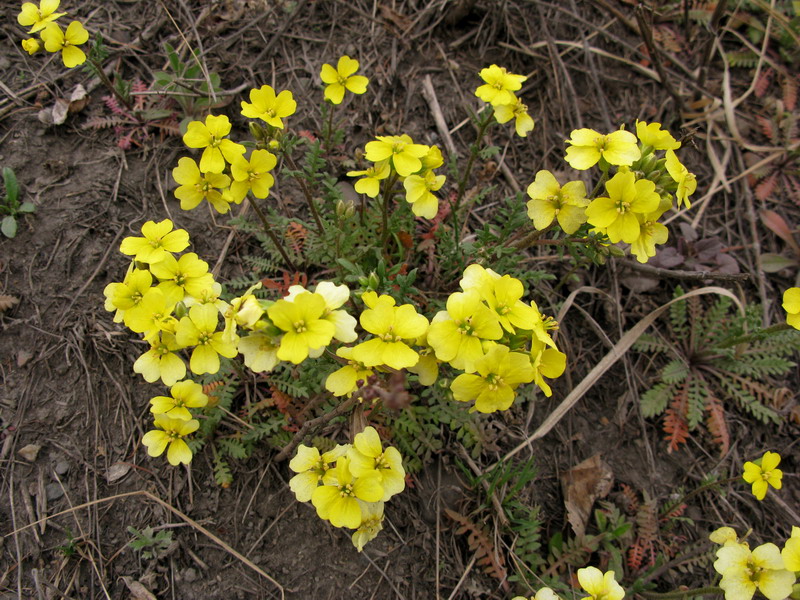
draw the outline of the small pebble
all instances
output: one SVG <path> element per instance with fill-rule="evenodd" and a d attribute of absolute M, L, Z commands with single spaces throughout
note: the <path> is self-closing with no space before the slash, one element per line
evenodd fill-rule
<path fill-rule="evenodd" d="M 62 476 L 66 474 L 69 470 L 70 466 L 68 462 L 63 460 L 57 462 L 54 468 L 57 475 Z"/>
<path fill-rule="evenodd" d="M 40 450 L 41 450 L 41 446 L 37 444 L 29 444 L 19 450 L 18 454 L 28 462 L 34 462 L 36 459 Z"/>
<path fill-rule="evenodd" d="M 194 568 L 189 567 L 189 568 L 184 569 L 182 573 L 182 577 L 183 581 L 190 583 L 195 581 L 199 578 L 197 572 Z"/>
<path fill-rule="evenodd" d="M 48 501 L 53 501 L 61 498 L 64 494 L 62 487 L 57 483 L 53 482 L 45 486 L 46 494 Z"/>

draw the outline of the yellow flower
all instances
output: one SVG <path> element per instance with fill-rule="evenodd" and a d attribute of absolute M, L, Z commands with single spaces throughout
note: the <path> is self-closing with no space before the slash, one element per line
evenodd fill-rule
<path fill-rule="evenodd" d="M 527 77 L 520 75 L 510 73 L 504 68 L 494 64 L 481 70 L 479 74 L 485 83 L 477 88 L 475 92 L 476 96 L 485 102 L 489 103 L 493 106 L 502 105 L 512 105 L 516 103 L 516 97 L 514 92 L 519 90 Z"/>
<path fill-rule="evenodd" d="M 405 473 L 402 463 L 402 458 L 398 450 L 391 446 L 383 449 L 379 435 L 373 427 L 369 426 L 355 436 L 352 449 L 348 450 L 349 466 L 350 472 L 356 477 L 365 477 L 375 473 L 380 474 L 380 482 L 384 490 L 382 501 L 387 501 L 394 495 L 403 491 L 405 487 Z"/>
<path fill-rule="evenodd" d="M 591 566 L 577 570 L 578 581 L 581 586 L 589 595 L 581 600 L 620 600 L 625 596 L 625 591 L 615 579 L 614 571 L 609 571 L 604 573 L 595 567 Z"/>
<path fill-rule="evenodd" d="M 496 344 L 481 358 L 475 361 L 477 374 L 464 373 L 455 378 L 451 385 L 454 399 L 463 402 L 475 401 L 474 410 L 483 413 L 490 413 L 500 410 L 506 410 L 513 404 L 515 397 L 515 389 L 521 384 L 530 382 L 535 378 L 529 355 L 510 351 L 505 345 Z"/>
<path fill-rule="evenodd" d="M 321 318 L 332 323 L 335 328 L 333 338 L 344 343 L 354 342 L 358 338 L 355 328 L 357 324 L 357 320 L 344 310 L 339 310 L 350 298 L 350 291 L 346 284 L 337 285 L 329 281 L 322 281 L 315 286 L 314 293 L 322 296 L 325 302 L 325 307 Z M 288 301 L 292 301 L 298 295 L 308 290 L 298 285 L 289 286 L 289 294 L 284 298 Z M 310 352 L 312 358 L 321 355 L 323 349 L 318 349 L 318 353 Z"/>
<path fill-rule="evenodd" d="M 710 534 L 709 535 L 709 540 L 716 544 L 723 545 L 738 544 L 738 538 L 734 529 L 730 527 L 725 526 L 717 529 Z"/>
<path fill-rule="evenodd" d="M 366 367 L 361 363 L 352 359 L 353 352 L 353 348 L 345 347 L 339 347 L 336 352 L 337 356 L 344 358 L 349 362 L 339 369 L 331 373 L 326 379 L 325 384 L 325 388 L 336 396 L 344 396 L 350 394 L 359 388 L 358 381 L 365 382 L 373 374 L 373 370 Z"/>
<path fill-rule="evenodd" d="M 380 476 L 376 471 L 355 479 L 349 468 L 350 461 L 345 455 L 337 459 L 336 467 L 327 472 L 324 478 L 324 485 L 315 488 L 312 493 L 311 500 L 316 509 L 319 517 L 330 521 L 333 526 L 356 529 L 362 524 L 362 512 L 358 499 L 367 502 L 376 502 L 381 500 L 384 492 L 380 482 Z"/>
<path fill-rule="evenodd" d="M 597 198 L 590 203 L 586 210 L 586 215 L 589 223 L 597 228 L 606 229 L 606 233 L 613 244 L 621 241 L 631 244 L 637 241 L 640 235 L 641 226 L 636 213 L 646 214 L 655 211 L 660 203 L 660 196 L 655 190 L 655 184 L 648 180 L 636 180 L 632 171 L 621 171 L 604 184 L 609 196 Z"/>
<path fill-rule="evenodd" d="M 321 69 L 320 78 L 326 85 L 324 92 L 325 99 L 336 105 L 340 104 L 344 98 L 345 90 L 349 91 L 355 94 L 361 94 L 365 93 L 369 81 L 367 77 L 356 75 L 355 74 L 359 67 L 358 61 L 345 55 L 339 58 L 336 68 L 328 64 L 324 64 Z"/>
<path fill-rule="evenodd" d="M 687 209 L 691 208 L 691 204 L 688 197 L 695 192 L 697 187 L 697 183 L 695 175 L 689 172 L 687 168 L 680 162 L 673 150 L 667 150 L 665 166 L 670 176 L 677 184 L 676 196 L 678 208 L 684 203 Z"/>
<path fill-rule="evenodd" d="M 681 145 L 667 130 L 661 130 L 661 123 L 647 123 L 636 120 L 636 135 L 642 143 L 656 150 L 677 150 Z"/>
<path fill-rule="evenodd" d="M 537 591 L 536 594 L 529 599 L 521 596 L 516 596 L 511 600 L 560 600 L 559 596 L 549 587 L 544 587 Z"/>
<path fill-rule="evenodd" d="M 220 213 L 225 213 L 230 210 L 230 206 L 219 189 L 227 188 L 230 183 L 230 178 L 226 175 L 218 173 L 202 173 L 193 159 L 184 156 L 178 162 L 178 166 L 172 170 L 173 179 L 180 185 L 172 192 L 181 202 L 181 209 L 190 210 L 196 207 L 205 199 Z"/>
<path fill-rule="evenodd" d="M 186 421 L 191 420 L 192 415 L 188 408 L 199 408 L 204 407 L 208 404 L 208 399 L 207 395 L 203 393 L 203 387 L 199 384 L 190 380 L 187 380 L 176 383 L 171 386 L 170 391 L 171 396 L 161 396 L 153 397 L 150 401 L 151 407 L 150 412 L 154 414 L 162 414 L 174 419 L 178 419 Z"/>
<path fill-rule="evenodd" d="M 571 145 L 567 149 L 565 159 L 573 169 L 584 170 L 591 168 L 602 158 L 611 165 L 630 165 L 640 158 L 641 154 L 635 135 L 622 129 L 613 132 L 607 135 L 603 135 L 592 129 L 585 128 L 572 131 L 571 138 L 566 142 Z"/>
<path fill-rule="evenodd" d="M 375 337 L 354 347 L 352 358 L 368 367 L 385 365 L 398 370 L 414 366 L 419 361 L 419 354 L 409 346 L 406 340 L 412 341 L 425 333 L 429 327 L 427 318 L 417 313 L 413 305 L 394 306 L 394 300 L 387 296 L 380 296 L 373 307 L 363 311 L 360 317 L 361 326 Z"/>
<path fill-rule="evenodd" d="M 218 323 L 218 309 L 212 304 L 199 304 L 192 306 L 189 310 L 189 315 L 182 318 L 179 323 L 176 332 L 176 341 L 184 347 L 195 346 L 190 359 L 190 369 L 194 374 L 217 373 L 220 367 L 219 355 L 232 359 L 237 353 L 235 341 L 225 339 L 224 332 L 216 330 Z"/>
<path fill-rule="evenodd" d="M 503 124 L 515 118 L 515 130 L 518 136 L 522 137 L 526 137 L 529 132 L 533 130 L 535 125 L 534 121 L 527 112 L 527 107 L 518 97 L 515 102 L 510 104 L 500 104 L 494 106 L 494 115 L 497 122 Z"/>
<path fill-rule="evenodd" d="M 239 339 L 238 349 L 244 358 L 244 364 L 255 373 L 259 373 L 271 371 L 279 362 L 277 354 L 279 343 L 274 336 L 264 331 L 257 331 Z"/>
<path fill-rule="evenodd" d="M 412 205 L 412 211 L 414 215 L 432 220 L 436 215 L 438 211 L 438 199 L 432 192 L 437 191 L 441 188 L 446 179 L 444 175 L 435 175 L 432 171 L 428 171 L 423 175 L 411 175 L 406 178 L 403 183 L 406 191 L 406 201 Z"/>
<path fill-rule="evenodd" d="M 238 156 L 231 161 L 231 172 L 233 180 L 230 186 L 230 190 L 235 202 L 240 203 L 244 198 L 248 191 L 252 191 L 254 198 L 265 199 L 274 183 L 274 178 L 270 173 L 278 163 L 275 155 L 263 149 L 257 149 L 252 152 L 249 161 L 242 156 Z"/>
<path fill-rule="evenodd" d="M 475 371 L 477 362 L 484 356 L 482 340 L 499 340 L 502 336 L 503 330 L 495 314 L 482 303 L 479 293 L 475 289 L 464 292 L 457 292 L 450 295 L 447 301 L 446 311 L 441 311 L 434 317 L 427 334 L 427 343 L 434 349 L 437 359 L 444 362 L 449 362 L 453 367 L 469 372 Z"/>
<path fill-rule="evenodd" d="M 541 341 L 537 338 L 533 336 L 531 348 L 532 366 L 534 370 L 533 382 L 540 388 L 547 397 L 552 396 L 552 390 L 543 377 L 554 378 L 560 377 L 564 373 L 566 366 L 566 354 L 554 348 L 546 347 L 545 343 Z"/>
<path fill-rule="evenodd" d="M 174 352 L 182 348 L 175 339 L 175 335 L 167 332 L 160 332 L 160 334 L 152 337 L 148 340 L 151 345 L 150 349 L 140 356 L 133 365 L 134 372 L 141 374 L 147 382 L 152 383 L 159 379 L 169 387 L 186 376 L 186 367 L 184 361 Z"/>
<path fill-rule="evenodd" d="M 562 187 L 550 171 L 542 170 L 536 173 L 535 181 L 528 186 L 527 192 L 531 200 L 527 202 L 528 214 L 537 230 L 542 230 L 549 226 L 556 218 L 559 225 L 565 233 L 572 234 L 586 221 L 585 208 L 589 203 L 586 194 L 585 184 L 581 181 L 570 181 Z"/>
<path fill-rule="evenodd" d="M 276 95 L 274 89 L 268 85 L 264 85 L 257 89 L 251 89 L 249 93 L 250 103 L 241 102 L 242 109 L 241 114 L 248 118 L 257 118 L 276 128 L 283 129 L 282 119 L 294 114 L 297 105 L 290 90 L 284 90 Z"/>
<path fill-rule="evenodd" d="M 31 27 L 29 33 L 34 33 L 43 29 L 50 23 L 67 13 L 55 13 L 61 0 L 41 0 L 38 8 L 34 3 L 28 2 L 23 3 L 20 12 L 17 17 L 18 23 L 24 27 Z"/>
<path fill-rule="evenodd" d="M 662 212 L 658 210 L 649 214 L 636 213 L 640 226 L 639 236 L 631 245 L 631 252 L 640 263 L 646 263 L 649 257 L 655 256 L 656 252 L 655 246 L 666 243 L 668 236 L 668 229 L 662 224 L 655 221 L 661 216 Z"/>
<path fill-rule="evenodd" d="M 125 237 L 120 244 L 120 253 L 133 256 L 134 260 L 145 263 L 158 263 L 171 253 L 181 252 L 189 246 L 189 237 L 188 232 L 182 229 L 173 230 L 172 220 L 166 219 L 159 222 L 149 221 L 143 224 L 141 231 L 144 237 Z"/>
<path fill-rule="evenodd" d="M 167 255 L 162 261 L 150 266 L 151 273 L 159 279 L 158 289 L 162 290 L 168 299 L 174 303 L 181 301 L 187 296 L 198 298 L 208 289 L 212 287 L 214 283 L 213 275 L 208 271 L 209 265 L 198 257 L 196 253 L 189 252 L 176 259 L 171 255 Z"/>
<path fill-rule="evenodd" d="M 88 41 L 89 34 L 80 22 L 76 21 L 72 21 L 68 26 L 66 31 L 62 31 L 59 25 L 54 22 L 49 23 L 42 31 L 40 35 L 45 44 L 45 49 L 49 52 L 62 52 L 62 58 L 64 65 L 68 68 L 72 68 L 86 62 L 86 55 L 78 46 Z"/>
<path fill-rule="evenodd" d="M 146 433 L 142 438 L 142 442 L 147 448 L 149 455 L 153 457 L 160 456 L 168 446 L 167 459 L 171 465 L 176 466 L 180 463 L 189 464 L 192 459 L 192 453 L 183 438 L 199 429 L 199 422 L 193 419 L 189 420 L 173 419 L 163 415 L 156 415 L 153 422 L 157 428 Z"/>
<path fill-rule="evenodd" d="M 776 489 L 781 489 L 782 485 L 782 471 L 777 467 L 781 460 L 780 454 L 768 451 L 761 458 L 754 462 L 745 462 L 744 467 L 743 479 L 748 483 L 752 484 L 752 493 L 759 501 L 763 500 L 770 485 Z"/>
<path fill-rule="evenodd" d="M 796 329 L 800 329 L 800 288 L 796 287 L 793 287 L 786 290 L 783 295 L 783 301 L 782 306 L 787 313 L 787 323 Z"/>
<path fill-rule="evenodd" d="M 725 600 L 750 600 L 758 589 L 768 600 L 782 600 L 791 594 L 795 578 L 794 574 L 786 569 L 779 548 L 771 543 L 760 545 L 751 551 L 746 544 L 727 544 L 716 551 L 717 559 L 714 563 L 714 569 L 723 576 L 719 585 L 725 592 Z"/>
<path fill-rule="evenodd" d="M 125 325 L 135 332 L 144 334 L 145 339 L 149 339 L 163 331 L 170 333 L 175 333 L 176 318 L 171 315 L 176 302 L 170 302 L 166 295 L 158 288 L 151 288 L 145 292 L 137 306 L 125 312 L 124 319 Z"/>
<path fill-rule="evenodd" d="M 362 177 L 355 183 L 354 187 L 357 193 L 364 194 L 372 198 L 376 198 L 380 190 L 380 180 L 386 179 L 392 171 L 388 160 L 383 160 L 364 170 L 360 171 L 351 171 L 347 172 L 347 176 L 352 177 Z"/>
<path fill-rule="evenodd" d="M 132 269 L 121 283 L 114 282 L 107 285 L 104 291 L 107 299 L 105 308 L 110 311 L 115 309 L 119 311 L 118 315 L 123 319 L 126 312 L 139 306 L 145 293 L 149 290 L 152 284 L 152 276 L 149 271 L 138 269 Z"/>
<path fill-rule="evenodd" d="M 226 138 L 231 129 L 231 124 L 227 116 L 223 115 L 216 116 L 208 115 L 204 123 L 199 121 L 191 121 L 188 125 L 187 130 L 183 137 L 184 144 L 190 148 L 204 148 L 199 165 L 200 171 L 204 173 L 222 173 L 226 166 L 226 162 L 231 163 L 235 159 L 242 156 L 245 151 L 245 147 Z"/>
<path fill-rule="evenodd" d="M 426 157 L 429 152 L 429 147 L 421 144 L 415 144 L 408 135 L 403 134 L 399 136 L 377 136 L 376 140 L 367 143 L 365 147 L 365 158 L 372 162 L 378 162 L 386 160 L 390 160 L 395 171 L 402 177 L 406 177 L 421 170 L 422 166 L 421 158 Z"/>
<path fill-rule="evenodd" d="M 21 44 L 23 49 L 30 55 L 33 55 L 41 49 L 41 44 L 37 39 L 33 38 L 27 38 L 29 39 L 22 40 Z"/>
<path fill-rule="evenodd" d="M 781 556 L 783 560 L 785 568 L 790 571 L 795 572 L 800 571 L 800 527 L 796 526 L 792 527 L 791 537 L 787 540 L 785 545 L 781 552 Z"/>
<path fill-rule="evenodd" d="M 360 553 L 363 549 L 364 545 L 376 537 L 382 529 L 382 525 L 384 514 L 384 502 L 372 502 L 370 503 L 359 501 L 362 517 L 361 523 L 358 528 L 353 534 L 351 538 L 353 544 Z"/>
<path fill-rule="evenodd" d="M 285 332 L 281 340 L 277 355 L 280 360 L 287 360 L 297 365 L 308 357 L 310 351 L 323 348 L 330 343 L 336 330 L 334 324 L 324 318 L 326 303 L 324 297 L 315 293 L 304 292 L 295 297 L 291 302 L 285 299 L 279 300 L 267 309 L 269 317 L 277 328 Z"/>
<path fill-rule="evenodd" d="M 345 455 L 350 445 L 337 445 L 333 450 L 320 454 L 319 449 L 299 444 L 295 457 L 289 463 L 289 468 L 297 474 L 291 478 L 289 482 L 290 488 L 295 494 L 298 501 L 307 502 L 311 500 L 313 492 L 323 480 L 332 463 L 336 462 L 340 457 Z"/>

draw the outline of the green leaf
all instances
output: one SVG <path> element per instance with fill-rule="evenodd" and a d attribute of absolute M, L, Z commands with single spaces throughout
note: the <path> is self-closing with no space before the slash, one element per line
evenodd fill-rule
<path fill-rule="evenodd" d="M 17 207 L 19 192 L 19 187 L 15 173 L 11 168 L 5 167 L 2 170 L 2 174 L 4 181 L 6 193 L 6 203 L 13 207 Z"/>
<path fill-rule="evenodd" d="M 7 216 L 2 220 L 2 224 L 0 224 L 0 231 L 8 238 L 14 238 L 17 232 L 17 224 L 16 220 L 14 216 Z"/>
<path fill-rule="evenodd" d="M 665 383 L 659 383 L 640 397 L 641 409 L 644 417 L 653 417 L 663 413 L 672 397 L 674 387 Z"/>
<path fill-rule="evenodd" d="M 32 213 L 36 211 L 36 206 L 31 202 L 26 201 L 21 204 L 18 209 L 18 212 L 23 213 Z"/>
<path fill-rule="evenodd" d="M 174 48 L 170 44 L 166 43 L 164 45 L 168 58 L 171 67 L 175 73 L 179 75 L 181 71 L 182 64 Z"/>
<path fill-rule="evenodd" d="M 688 373 L 688 367 L 681 359 L 676 359 L 669 362 L 663 369 L 661 374 L 661 378 L 664 382 L 669 384 L 678 383 L 684 380 Z"/>
<path fill-rule="evenodd" d="M 765 253 L 761 255 L 761 260 L 762 270 L 767 273 L 776 273 L 785 268 L 794 267 L 798 265 L 797 260 L 785 257 L 779 254 L 769 253 Z"/>

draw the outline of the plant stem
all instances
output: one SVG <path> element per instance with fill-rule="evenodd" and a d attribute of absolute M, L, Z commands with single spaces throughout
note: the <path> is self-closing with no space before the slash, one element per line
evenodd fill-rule
<path fill-rule="evenodd" d="M 386 181 L 383 193 L 382 220 L 382 234 L 381 245 L 384 250 L 384 253 L 388 255 L 388 247 L 389 231 L 388 218 L 390 203 L 393 196 L 392 191 L 399 176 L 393 171 Z"/>
<path fill-rule="evenodd" d="M 342 415 L 352 408 L 360 399 L 360 390 L 356 390 L 348 399 L 328 413 L 316 418 L 304 422 L 300 429 L 296 432 L 292 439 L 281 451 L 275 458 L 276 463 L 285 460 L 297 447 L 311 429 L 316 428 L 330 421 L 336 417 Z"/>
<path fill-rule="evenodd" d="M 461 230 L 459 219 L 460 206 L 471 172 L 480 149 L 480 145 L 487 130 L 492 121 L 493 113 L 491 107 L 487 107 L 483 113 L 483 119 L 479 121 L 476 139 L 470 149 L 470 155 L 466 166 L 462 176 L 458 183 L 458 191 L 451 210 L 453 223 L 455 247 L 457 252 L 459 251 Z"/>
<path fill-rule="evenodd" d="M 101 81 L 117 99 L 119 101 L 130 111 L 134 110 L 129 100 L 122 96 L 105 73 L 101 65 L 97 61 L 90 57 L 86 57 L 94 69 L 96 74 Z"/>
<path fill-rule="evenodd" d="M 764 329 L 760 329 L 734 338 L 723 342 L 716 347 L 721 348 L 729 348 L 737 345 L 754 341 L 760 341 L 773 334 L 792 329 L 794 328 L 786 322 L 776 324 Z"/>
<path fill-rule="evenodd" d="M 316 223 L 317 229 L 317 234 L 320 235 L 324 232 L 324 227 L 320 216 L 306 182 L 300 174 L 296 164 L 288 153 L 284 153 L 284 157 L 290 168 L 295 174 L 294 176 L 300 186 L 311 213 Z"/>
<path fill-rule="evenodd" d="M 266 234 L 271 240 L 282 257 L 288 267 L 293 271 L 297 270 L 294 264 L 288 255 L 284 247 L 270 226 L 265 216 L 255 201 L 248 194 L 247 198 L 250 205 L 254 210 L 259 218 Z"/>
<path fill-rule="evenodd" d="M 687 598 L 701 595 L 720 594 L 724 593 L 722 589 L 716 586 L 709 586 L 707 587 L 696 588 L 685 590 L 677 590 L 670 592 L 664 592 L 664 593 L 648 591 L 641 591 L 638 593 L 647 598 L 657 600 L 663 600 Z"/>
<path fill-rule="evenodd" d="M 325 138 L 324 147 L 327 153 L 330 153 L 333 122 L 333 114 L 335 105 L 331 104 L 329 105 L 328 110 L 327 128 L 325 132 Z"/>

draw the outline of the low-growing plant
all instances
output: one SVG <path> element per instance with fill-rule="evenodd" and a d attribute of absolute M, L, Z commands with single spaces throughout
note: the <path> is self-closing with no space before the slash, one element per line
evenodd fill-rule
<path fill-rule="evenodd" d="M 4 215 L 0 224 L 0 229 L 7 238 L 15 238 L 18 228 L 18 221 L 23 215 L 35 212 L 36 207 L 33 203 L 28 201 L 20 202 L 20 190 L 15 172 L 9 167 L 2 168 L 2 174 L 4 185 L 4 195 L 0 202 L 0 214 Z"/>
<path fill-rule="evenodd" d="M 154 531 L 152 527 L 148 526 L 140 530 L 132 526 L 128 526 L 127 530 L 134 537 L 128 544 L 129 547 L 141 554 L 142 558 L 149 560 L 157 560 L 164 555 L 173 543 L 171 530 L 165 529 Z"/>

